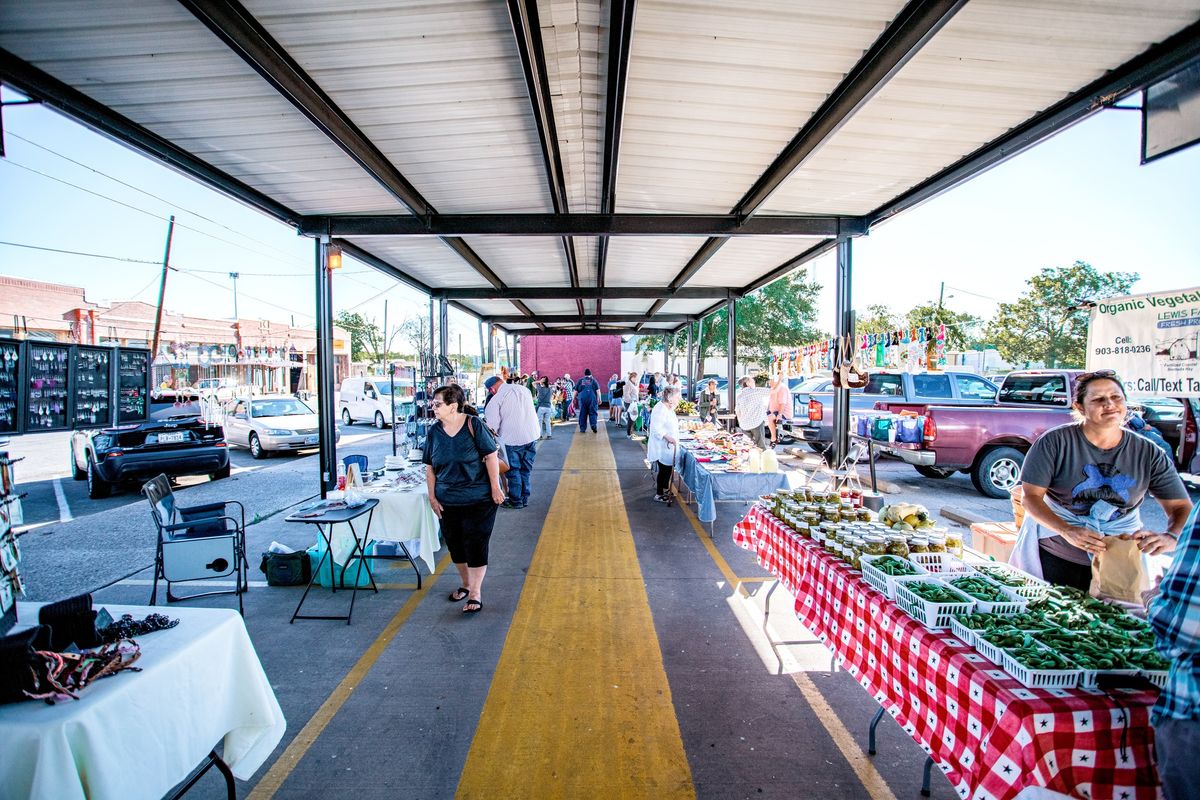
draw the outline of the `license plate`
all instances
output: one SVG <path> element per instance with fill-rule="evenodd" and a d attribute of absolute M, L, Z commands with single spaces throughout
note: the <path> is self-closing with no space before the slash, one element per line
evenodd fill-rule
<path fill-rule="evenodd" d="M 304 443 L 310 445 L 319 443 L 319 435 L 313 435 L 305 437 Z"/>
<path fill-rule="evenodd" d="M 166 443 L 175 443 L 184 441 L 186 436 L 185 432 L 171 432 L 167 433 L 160 433 L 157 437 L 157 442 L 161 444 Z"/>

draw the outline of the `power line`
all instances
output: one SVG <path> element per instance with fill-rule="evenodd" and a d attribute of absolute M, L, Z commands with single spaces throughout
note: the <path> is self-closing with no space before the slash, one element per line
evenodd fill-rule
<path fill-rule="evenodd" d="M 172 267 L 173 270 L 189 276 L 195 279 L 206 283 L 228 292 L 232 292 L 231 288 L 181 268 Z M 292 314 L 296 313 L 293 309 L 241 291 L 239 295 Z M 305 314 L 296 314 L 302 318 L 311 320 L 314 318 Z"/>
<path fill-rule="evenodd" d="M 86 257 L 120 261 L 129 263 L 146 264 L 159 266 L 162 262 L 156 261 L 92 253 L 55 248 L 5 241 L 0 241 L 0 245 L 43 251 Z"/>

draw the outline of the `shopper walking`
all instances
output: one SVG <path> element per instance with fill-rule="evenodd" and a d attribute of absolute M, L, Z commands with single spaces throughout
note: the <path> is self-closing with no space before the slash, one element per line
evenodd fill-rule
<path fill-rule="evenodd" d="M 575 384 L 571 377 L 570 373 L 565 373 L 563 377 L 564 409 L 562 419 L 565 421 L 570 419 L 572 415 L 572 406 L 575 400 L 575 395 L 576 389 Z"/>
<path fill-rule="evenodd" d="M 460 576 L 460 587 L 448 596 L 452 602 L 466 600 L 462 613 L 476 613 L 482 609 L 481 591 L 488 563 L 489 543 L 495 520 L 497 505 L 504 501 L 504 493 L 501 487 L 496 444 L 482 421 L 464 414 L 465 396 L 457 383 L 437 388 L 430 403 L 436 419 L 427 436 L 423 453 L 429 500 L 432 510 L 441 521 L 441 529 L 453 562 Z"/>
<path fill-rule="evenodd" d="M 637 417 L 641 412 L 641 402 L 639 394 L 638 375 L 636 372 L 629 372 L 626 384 L 628 397 L 626 399 L 626 437 L 633 438 L 633 430 Z"/>
<path fill-rule="evenodd" d="M 624 391 L 624 380 L 615 372 L 610 380 L 609 422 L 621 423 L 621 417 L 624 407 L 623 397 Z"/>
<path fill-rule="evenodd" d="M 679 433 L 678 418 L 674 410 L 682 397 L 678 387 L 669 386 L 664 389 L 662 398 L 651 411 L 647 449 L 647 458 L 657 464 L 655 501 L 669 503 L 670 483 L 676 458 Z"/>
<path fill-rule="evenodd" d="M 584 374 L 575 387 L 577 409 L 579 416 L 579 431 L 584 433 L 589 425 L 593 433 L 598 432 L 597 417 L 600 388 L 590 369 L 585 369 Z"/>
<path fill-rule="evenodd" d="M 536 442 L 538 438 L 539 424 L 533 404 L 526 388 L 520 384 L 507 384 L 489 379 L 485 386 L 494 394 L 485 411 L 486 422 L 496 433 L 499 441 L 504 447 L 509 470 L 506 475 L 508 484 L 508 498 L 503 505 L 507 508 L 523 508 L 528 504 L 532 468 L 536 454 Z"/>
<path fill-rule="evenodd" d="M 542 377 L 536 389 L 536 410 L 540 428 L 540 438 L 544 440 L 552 438 L 552 422 L 553 410 L 552 406 L 553 394 L 548 377 Z"/>
<path fill-rule="evenodd" d="M 735 411 L 739 428 L 752 439 L 756 446 L 766 449 L 767 443 L 764 432 L 769 394 L 769 390 L 764 387 L 756 387 L 753 377 L 745 376 L 739 382 L 740 389 L 735 397 Z"/>

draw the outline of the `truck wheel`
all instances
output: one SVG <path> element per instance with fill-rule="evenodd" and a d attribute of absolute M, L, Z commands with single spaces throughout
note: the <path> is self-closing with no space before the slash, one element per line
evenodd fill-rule
<path fill-rule="evenodd" d="M 348 410 L 343 408 L 341 417 L 343 424 L 348 425 L 352 425 L 353 421 Z"/>
<path fill-rule="evenodd" d="M 112 491 L 112 485 L 100 477 L 93 462 L 89 459 L 86 472 L 89 498 L 94 499 L 101 499 L 110 496 Z"/>
<path fill-rule="evenodd" d="M 979 492 L 991 498 L 1008 498 L 1010 490 L 1018 485 L 1020 481 L 1021 469 L 1025 456 L 1023 452 L 1011 447 L 997 447 L 985 452 L 971 472 L 972 481 Z"/>
<path fill-rule="evenodd" d="M 949 477 L 954 474 L 957 470 L 930 466 L 914 465 L 915 470 L 921 475 L 928 478 L 937 479 L 944 479 Z"/>

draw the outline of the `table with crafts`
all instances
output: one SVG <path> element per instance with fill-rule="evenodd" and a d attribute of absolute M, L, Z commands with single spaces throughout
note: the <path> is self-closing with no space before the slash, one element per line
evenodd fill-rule
<path fill-rule="evenodd" d="M 960 797 L 1001 800 L 1037 794 L 1040 787 L 1087 800 L 1152 800 L 1158 783 L 1152 750 L 1153 732 L 1148 717 L 1157 693 L 1143 690 L 1045 689 L 1026 687 L 948 631 L 929 630 L 865 581 L 860 573 L 779 521 L 767 508 L 756 504 L 733 531 L 734 542 L 756 554 L 759 561 L 796 597 L 795 609 L 800 619 L 834 654 L 837 660 L 915 740 L 946 775 Z"/>
<path fill-rule="evenodd" d="M 135 665 L 142 671 L 123 671 L 85 687 L 77 700 L 66 699 L 52 705 L 33 700 L 0 706 L 0 796 L 50 798 L 120 797 L 129 800 L 161 798 L 182 781 L 223 742 L 222 759 L 237 779 L 248 780 L 266 760 L 284 735 L 286 721 L 242 621 L 236 610 L 177 607 L 105 606 L 116 619 L 126 612 L 138 620 L 153 612 L 180 619 L 178 626 L 137 637 L 141 654 Z M 18 626 L 37 617 L 37 604 L 20 603 Z"/>
<path fill-rule="evenodd" d="M 414 559 L 423 562 L 431 575 L 436 566 L 435 555 L 441 546 L 439 539 L 440 524 L 429 503 L 424 472 L 422 468 L 386 472 L 361 488 L 363 497 L 378 500 L 363 546 L 374 542 L 402 542 Z M 353 548 L 353 539 L 348 525 L 334 525 L 331 537 L 335 564 L 344 564 Z"/>
<path fill-rule="evenodd" d="M 726 502 L 749 502 L 791 485 L 791 474 L 785 470 L 769 473 L 753 473 L 731 468 L 729 455 L 707 448 L 703 441 L 686 431 L 681 431 L 677 464 L 679 477 L 697 505 L 697 516 L 701 522 L 712 523 L 716 517 L 716 504 Z"/>

